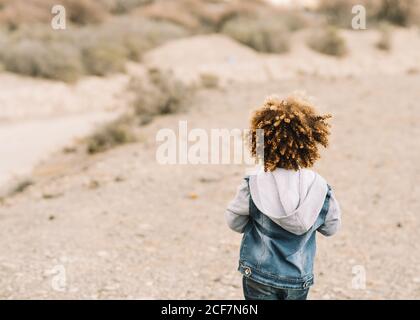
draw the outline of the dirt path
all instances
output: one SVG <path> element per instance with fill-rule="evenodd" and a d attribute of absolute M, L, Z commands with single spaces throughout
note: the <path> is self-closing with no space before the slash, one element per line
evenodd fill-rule
<path fill-rule="evenodd" d="M 268 93 L 286 94 L 296 89 L 306 89 L 309 94 L 317 97 L 323 111 L 333 112 L 334 116 L 332 144 L 317 168 L 335 189 L 344 213 L 343 229 L 336 237 L 328 239 L 319 237 L 315 287 L 311 290 L 310 298 L 338 299 L 357 298 L 420 298 L 420 243 L 418 214 L 420 207 L 418 182 L 420 177 L 418 144 L 420 111 L 417 107 L 419 75 L 339 79 L 304 77 L 288 81 L 235 86 L 225 90 L 200 91 L 192 104 L 190 113 L 161 117 L 144 129 L 142 142 L 113 150 L 105 154 L 89 158 L 77 154 L 56 156 L 34 172 L 40 182 L 21 195 L 5 200 L 0 207 L 0 219 L 3 231 L 0 240 L 0 298 L 216 298 L 241 298 L 240 276 L 236 271 L 240 235 L 235 234 L 226 227 L 223 214 L 226 204 L 232 197 L 244 171 L 243 166 L 211 165 L 204 166 L 182 165 L 162 166 L 155 162 L 155 136 L 158 129 L 167 127 L 177 130 L 179 120 L 188 120 L 189 128 L 245 128 L 249 109 L 259 104 Z M 353 271 L 360 270 L 361 265 L 366 273 L 366 289 L 352 289 Z"/>
<path fill-rule="evenodd" d="M 67 144 L 71 144 L 77 138 L 83 138 L 97 126 L 102 123 L 106 123 L 116 117 L 116 113 L 98 112 L 91 113 L 58 117 L 50 117 L 42 119 L 21 121 L 4 124 L 0 125 L 0 153 L 2 156 L 0 159 L 0 186 L 4 185 L 16 177 L 30 175 L 34 166 L 44 160 L 48 159 L 50 154 L 61 148 Z"/>
<path fill-rule="evenodd" d="M 99 124 L 107 122 L 114 118 L 125 105 L 121 98 L 130 76 L 126 74 L 118 74 L 106 78 L 94 77 L 87 77 L 74 84 L 68 84 L 56 81 L 19 76 L 11 73 L 0 73 L 0 81 L 1 85 L 0 93 L 0 196 L 7 192 L 9 182 L 13 183 L 13 181 L 31 173 L 33 167 L 41 161 L 48 159 L 52 153 L 72 143 L 74 139 L 86 136 L 90 132 Z"/>

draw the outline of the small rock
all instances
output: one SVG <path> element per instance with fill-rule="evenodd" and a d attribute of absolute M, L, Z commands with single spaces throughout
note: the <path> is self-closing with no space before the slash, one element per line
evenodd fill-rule
<path fill-rule="evenodd" d="M 196 193 L 192 192 L 191 191 L 188 195 L 188 199 L 189 198 L 193 200 L 197 199 L 198 197 L 198 195 Z"/>
<path fill-rule="evenodd" d="M 103 258 L 109 256 L 109 253 L 106 251 L 102 250 L 100 251 L 99 251 L 95 254 L 98 254 L 96 255 Z"/>
<path fill-rule="evenodd" d="M 125 181 L 125 178 L 121 176 L 118 176 L 114 178 L 114 181 L 117 182 L 121 182 Z"/>
<path fill-rule="evenodd" d="M 43 198 L 47 200 L 57 198 L 62 196 L 64 194 L 60 193 L 44 193 L 42 196 Z"/>
<path fill-rule="evenodd" d="M 208 176 L 203 176 L 199 178 L 199 181 L 202 183 L 208 183 L 220 181 L 222 179 L 218 176 L 214 175 L 206 175 Z"/>
<path fill-rule="evenodd" d="M 88 188 L 91 189 L 96 189 L 100 187 L 100 183 L 96 180 L 91 180 L 88 184 Z"/>
<path fill-rule="evenodd" d="M 63 153 L 67 154 L 71 153 L 75 153 L 77 150 L 77 148 L 76 147 L 72 147 L 68 146 L 63 148 Z"/>

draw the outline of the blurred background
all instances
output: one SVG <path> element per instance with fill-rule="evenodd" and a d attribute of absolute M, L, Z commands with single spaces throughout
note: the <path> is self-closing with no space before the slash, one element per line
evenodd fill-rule
<path fill-rule="evenodd" d="M 420 2 L 416 0 L 306 0 L 296 1 L 230 0 L 0 0 L 0 218 L 3 228 L 0 244 L 0 298 L 41 298 L 238 299 L 242 298 L 240 274 L 236 273 L 240 236 L 229 231 L 224 221 L 224 210 L 244 174 L 245 165 L 161 165 L 156 162 L 156 132 L 163 127 L 177 131 L 179 120 L 187 120 L 189 128 L 247 128 L 249 111 L 260 104 L 269 93 L 285 96 L 294 91 L 305 91 L 321 111 L 333 113 L 331 144 L 316 168 L 334 188 L 343 210 L 343 230 L 332 239 L 320 239 L 316 267 L 316 283 L 310 294 L 311 299 L 361 299 L 420 298 L 419 180 L 420 176 L 418 144 L 420 112 Z M 53 29 L 53 6 L 59 4 L 64 8 L 65 26 Z M 365 27 L 355 30 L 352 22 L 358 14 Z"/>

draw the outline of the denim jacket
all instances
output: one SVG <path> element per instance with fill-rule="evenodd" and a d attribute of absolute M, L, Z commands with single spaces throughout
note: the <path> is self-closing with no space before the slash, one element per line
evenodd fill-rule
<path fill-rule="evenodd" d="M 257 282 L 278 288 L 293 289 L 304 289 L 314 284 L 313 265 L 316 249 L 316 231 L 328 236 L 336 232 L 340 223 L 340 210 L 329 185 L 326 185 L 326 193 L 321 201 L 321 210 L 314 215 L 315 219 L 307 229 L 301 230 L 294 228 L 289 223 L 282 226 L 282 222 L 265 214 L 257 207 L 249 190 L 249 179 L 247 176 L 235 199 L 228 208 L 226 215 L 229 226 L 235 231 L 244 233 L 241 244 L 238 270 L 245 276 Z"/>

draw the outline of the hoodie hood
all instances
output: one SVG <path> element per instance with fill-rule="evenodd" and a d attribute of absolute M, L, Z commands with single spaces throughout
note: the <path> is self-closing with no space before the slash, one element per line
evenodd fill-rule
<path fill-rule="evenodd" d="M 307 169 L 303 169 L 295 171 L 278 168 L 272 172 L 265 172 L 262 167 L 249 176 L 249 183 L 251 196 L 256 206 L 259 210 L 284 229 L 299 236 L 308 231 L 314 224 L 323 206 L 328 190 L 328 186 L 324 178 L 312 171 Z"/>

